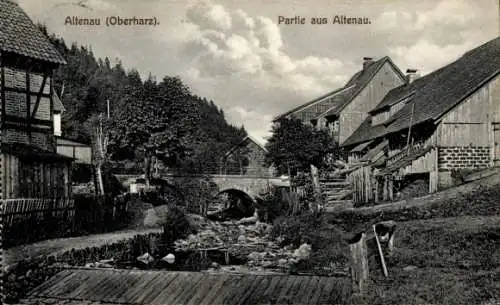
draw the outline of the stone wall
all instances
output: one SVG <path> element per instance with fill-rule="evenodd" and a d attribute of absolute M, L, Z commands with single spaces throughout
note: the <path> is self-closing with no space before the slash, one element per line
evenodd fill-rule
<path fill-rule="evenodd" d="M 490 147 L 486 147 L 470 146 L 465 147 L 440 147 L 438 157 L 439 155 L 439 168 L 442 170 L 449 170 L 472 169 L 485 168 L 490 166 L 491 158 Z"/>

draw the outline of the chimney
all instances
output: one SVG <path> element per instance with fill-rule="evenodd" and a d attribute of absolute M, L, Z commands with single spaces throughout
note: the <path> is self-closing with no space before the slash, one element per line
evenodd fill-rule
<path fill-rule="evenodd" d="M 373 64 L 373 58 L 371 57 L 364 57 L 363 60 L 363 69 L 366 69 L 372 62 Z"/>
<path fill-rule="evenodd" d="M 420 74 L 417 73 L 418 70 L 414 69 L 407 69 L 406 74 L 406 79 L 408 84 L 412 83 L 413 81 L 419 77 L 420 77 Z"/>

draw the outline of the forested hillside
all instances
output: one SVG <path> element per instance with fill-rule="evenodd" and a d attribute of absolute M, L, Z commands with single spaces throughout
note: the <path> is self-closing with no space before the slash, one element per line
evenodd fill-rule
<path fill-rule="evenodd" d="M 192 94 L 179 77 L 173 76 L 164 76 L 159 82 L 151 75 L 145 80 L 141 79 L 140 73 L 134 69 L 126 69 L 118 58 L 112 60 L 108 58 L 96 59 L 91 48 L 72 44 L 68 47 L 63 39 L 48 34 L 45 26 L 40 26 L 68 63 L 57 70 L 54 77 L 55 90 L 60 97 L 66 110 L 62 117 L 63 137 L 91 143 L 90 129 L 95 125 L 97 115 L 107 113 L 107 99 L 110 106 L 110 119 L 105 123 L 110 133 L 109 150 L 110 159 L 115 165 L 119 163 L 126 167 L 136 167 L 143 168 L 143 161 L 157 157 L 170 167 L 188 169 L 195 172 L 216 170 L 220 156 L 245 136 L 246 132 L 243 126 L 238 128 L 227 123 L 223 111 L 216 106 L 214 102 Z"/>

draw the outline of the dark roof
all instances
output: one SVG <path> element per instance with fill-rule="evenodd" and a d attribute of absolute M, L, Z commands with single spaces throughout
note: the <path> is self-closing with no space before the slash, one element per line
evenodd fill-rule
<path fill-rule="evenodd" d="M 327 116 L 338 115 L 361 91 L 371 80 L 385 63 L 389 62 L 402 77 L 404 77 L 403 73 L 401 72 L 388 56 L 386 56 L 369 64 L 363 69 L 354 74 L 344 87 L 335 90 L 329 93 L 297 107 L 276 117 L 274 120 L 275 121 L 288 115 L 304 109 L 317 103 L 322 103 L 327 104 L 320 113 L 316 113 L 315 118 Z"/>
<path fill-rule="evenodd" d="M 1 143 L 1 151 L 18 157 L 27 159 L 49 161 L 53 162 L 62 161 L 73 161 L 73 158 L 58 154 L 56 152 L 45 150 L 36 146 L 31 145 L 23 143 Z"/>
<path fill-rule="evenodd" d="M 384 125 L 378 125 L 372 126 L 372 118 L 368 116 L 363 122 L 341 145 L 345 147 L 370 141 L 374 139 L 383 135 L 386 129 Z"/>
<path fill-rule="evenodd" d="M 32 21 L 24 11 L 16 3 L 6 0 L 0 0 L 0 51 L 9 52 L 44 61 L 60 64 L 66 63 L 63 58 L 50 42 L 48 39 Z"/>
<path fill-rule="evenodd" d="M 288 111 L 277 116 L 272 121 L 276 121 L 293 113 L 313 105 L 314 104 L 327 99 L 333 95 L 343 90 L 345 88 L 338 88 L 326 94 L 312 100 L 304 104 L 302 104 Z"/>
<path fill-rule="evenodd" d="M 355 148 L 351 149 L 350 153 L 351 152 L 363 152 L 372 142 L 373 141 L 369 141 L 362 143 L 356 146 Z"/>
<path fill-rule="evenodd" d="M 325 112 L 324 110 L 316 114 L 315 119 L 325 116 L 330 115 L 338 115 L 343 108 L 354 98 L 355 94 L 358 90 L 357 86 L 354 84 L 344 87 L 344 90 L 343 90 L 329 99 L 329 104 Z"/>
<path fill-rule="evenodd" d="M 375 109 L 381 109 L 389 105 L 395 104 L 403 98 L 409 96 L 409 100 L 403 108 L 393 115 L 385 125 L 371 126 L 368 119 L 344 142 L 343 146 L 356 144 L 391 133 L 397 132 L 408 128 L 411 120 L 413 126 L 428 121 L 434 122 L 444 115 L 486 83 L 499 74 L 500 70 L 500 36 L 466 53 L 455 61 L 429 74 L 419 78 L 410 84 L 401 86 L 391 90 L 383 100 Z"/>
<path fill-rule="evenodd" d="M 395 88 L 390 91 L 386 94 L 381 102 L 373 109 L 369 113 L 373 115 L 374 114 L 387 110 L 392 106 L 405 99 L 411 97 L 414 93 L 415 88 L 420 84 L 422 79 L 420 78 L 409 84 L 403 85 Z"/>
<path fill-rule="evenodd" d="M 412 110 L 412 104 L 415 104 L 413 119 L 413 124 L 418 124 L 430 120 L 436 120 L 446 113 L 490 80 L 500 72 L 500 37 L 499 37 L 473 50 L 468 52 L 456 61 L 433 73 L 426 77 L 427 81 L 420 81 L 421 85 L 416 88 L 416 92 L 411 101 L 394 116 L 395 121 L 387 128 L 387 133 L 395 132 L 409 127 L 410 118 Z"/>
<path fill-rule="evenodd" d="M 244 143 L 248 142 L 252 142 L 265 152 L 267 153 L 267 150 L 264 145 L 250 135 L 247 135 L 246 137 L 242 139 L 239 143 L 233 146 L 229 151 L 224 154 L 224 157 L 228 156 L 230 154 L 236 149 L 239 147 L 241 147 Z"/>

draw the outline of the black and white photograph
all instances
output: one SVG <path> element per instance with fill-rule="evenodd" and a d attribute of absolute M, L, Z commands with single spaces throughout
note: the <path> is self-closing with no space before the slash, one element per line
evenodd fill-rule
<path fill-rule="evenodd" d="M 500 305 L 500 1 L 496 0 L 254 0 L 0 0 L 0 303 L 23 305 L 390 305 Z"/>

